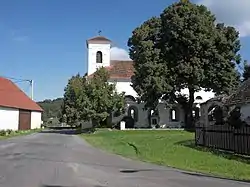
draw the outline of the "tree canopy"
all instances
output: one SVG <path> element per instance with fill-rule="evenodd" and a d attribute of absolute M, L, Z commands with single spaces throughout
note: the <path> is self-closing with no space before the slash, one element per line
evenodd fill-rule
<path fill-rule="evenodd" d="M 76 123 L 81 121 L 81 112 L 83 112 L 79 110 L 79 103 L 80 105 L 79 99 L 82 93 L 82 91 L 85 85 L 86 80 L 85 79 L 85 78 L 80 76 L 80 74 L 75 75 L 77 76 L 72 76 L 71 80 L 70 78 L 67 85 L 65 89 L 63 107 L 63 114 L 65 122 L 66 122 L 70 125 L 72 125 Z"/>
<path fill-rule="evenodd" d="M 131 59 L 135 61 L 135 74 L 132 78 L 132 86 L 146 103 L 148 107 L 156 106 L 160 98 L 170 101 L 174 100 L 180 103 L 186 111 L 187 119 L 187 125 L 192 125 L 192 110 L 194 102 L 194 93 L 203 88 L 219 94 L 232 92 L 238 85 L 240 76 L 236 70 L 236 65 L 241 62 L 239 33 L 232 27 L 226 26 L 222 23 L 216 23 L 216 18 L 205 6 L 194 4 L 187 0 L 182 0 L 167 7 L 158 17 L 153 17 L 145 22 L 134 30 L 128 41 L 129 50 Z M 182 95 L 180 91 L 185 88 L 189 90 L 189 96 Z"/>
<path fill-rule="evenodd" d="M 64 116 L 68 124 L 75 124 L 82 121 L 92 121 L 95 126 L 99 126 L 101 122 L 105 121 L 112 112 L 116 110 L 123 110 L 124 106 L 124 93 L 120 94 L 116 92 L 115 84 L 108 83 L 109 75 L 105 68 L 102 67 L 94 73 L 93 77 L 81 76 L 78 74 L 70 79 L 65 89 L 64 98 L 63 116 Z"/>

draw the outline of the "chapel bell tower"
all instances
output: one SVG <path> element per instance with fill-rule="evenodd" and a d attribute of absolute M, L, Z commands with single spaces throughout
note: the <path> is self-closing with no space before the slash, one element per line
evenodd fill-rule
<path fill-rule="evenodd" d="M 100 32 L 99 31 L 99 36 L 86 40 L 88 52 L 87 69 L 87 75 L 93 74 L 97 69 L 98 68 L 102 66 L 110 66 L 110 53 L 112 41 L 102 36 L 100 36 Z"/>

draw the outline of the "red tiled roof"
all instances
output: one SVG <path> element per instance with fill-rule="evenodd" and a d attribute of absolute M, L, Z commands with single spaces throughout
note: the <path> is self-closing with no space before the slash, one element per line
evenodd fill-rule
<path fill-rule="evenodd" d="M 130 79 L 133 74 L 134 76 L 134 68 L 133 64 L 134 62 L 130 60 L 131 61 L 126 61 L 112 60 L 111 62 L 111 66 L 105 67 L 108 71 L 110 75 L 110 79 L 118 79 L 116 80 L 123 79 Z M 93 74 L 92 74 L 87 77 L 93 77 Z"/>
<path fill-rule="evenodd" d="M 134 68 L 133 63 L 135 62 L 131 61 L 120 61 L 114 60 L 112 61 L 111 62 L 111 66 L 109 67 L 110 79 L 130 79 L 133 74 L 134 76 Z"/>
<path fill-rule="evenodd" d="M 23 91 L 19 89 L 17 85 L 16 85 L 11 81 L 5 78 L 1 77 L 0 78 L 0 106 L 13 108 L 29 110 L 34 111 L 41 111 L 42 113 L 43 109 L 40 106 L 26 95 Z"/>

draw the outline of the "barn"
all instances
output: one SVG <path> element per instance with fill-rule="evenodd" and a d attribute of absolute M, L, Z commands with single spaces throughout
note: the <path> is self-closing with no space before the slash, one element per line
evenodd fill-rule
<path fill-rule="evenodd" d="M 9 129 L 14 130 L 26 130 L 40 128 L 41 126 L 41 116 L 43 111 L 41 107 L 35 102 L 31 99 L 16 85 L 10 80 L 2 77 L 0 77 L 0 130 L 5 130 Z"/>

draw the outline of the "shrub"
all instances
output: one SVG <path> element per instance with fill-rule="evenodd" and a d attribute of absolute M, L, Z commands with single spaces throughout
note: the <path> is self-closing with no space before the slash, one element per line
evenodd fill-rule
<path fill-rule="evenodd" d="M 6 135 L 10 135 L 13 131 L 14 130 L 8 129 L 6 131 Z"/>
<path fill-rule="evenodd" d="M 241 116 L 240 107 L 235 107 L 230 113 L 228 119 L 228 124 L 236 129 L 239 129 L 245 125 L 247 124 L 245 122 L 241 120 Z"/>
<path fill-rule="evenodd" d="M 6 131 L 5 130 L 1 130 L 0 132 L 0 136 L 6 136 Z"/>

